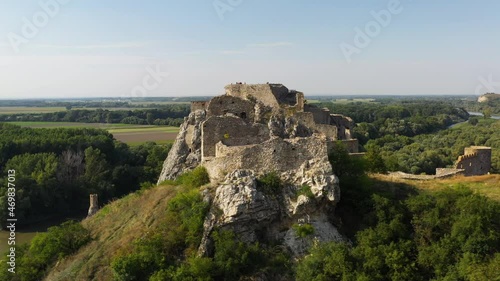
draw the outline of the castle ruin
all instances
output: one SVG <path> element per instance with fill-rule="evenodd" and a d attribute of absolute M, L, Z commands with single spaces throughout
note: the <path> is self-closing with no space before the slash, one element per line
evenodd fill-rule
<path fill-rule="evenodd" d="M 464 149 L 464 155 L 460 156 L 459 157 L 455 164 L 455 169 L 463 169 L 465 176 L 469 176 L 482 175 L 488 174 L 491 168 L 491 161 L 492 151 L 491 147 L 479 146 L 471 146 Z"/>
<path fill-rule="evenodd" d="M 200 164 L 207 168 L 210 175 L 218 179 L 233 169 L 252 169 L 256 171 L 274 171 L 281 172 L 297 169 L 308 160 L 326 157 L 338 140 L 343 142 L 351 153 L 358 153 L 358 142 L 351 134 L 355 124 L 351 118 L 332 113 L 326 108 L 321 108 L 307 103 L 302 92 L 291 90 L 281 84 L 249 84 L 237 83 L 225 86 L 225 94 L 213 98 L 209 101 L 196 101 L 191 103 L 191 114 L 186 120 L 181 129 L 170 156 L 166 160 L 160 180 L 174 178 L 187 168 L 193 168 Z M 180 154 L 178 150 L 185 151 Z"/>

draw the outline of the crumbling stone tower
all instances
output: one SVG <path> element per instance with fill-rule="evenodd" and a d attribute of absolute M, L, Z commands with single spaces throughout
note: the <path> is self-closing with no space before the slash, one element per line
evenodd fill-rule
<path fill-rule="evenodd" d="M 463 169 L 465 176 L 485 175 L 490 171 L 491 167 L 491 160 L 492 152 L 491 147 L 479 146 L 473 146 L 465 148 L 464 155 L 460 156 L 459 157 L 455 165 L 455 169 Z"/>
<path fill-rule="evenodd" d="M 98 195 L 96 194 L 90 194 L 90 206 L 88 212 L 88 217 L 93 216 L 96 212 L 97 214 L 98 208 Z"/>

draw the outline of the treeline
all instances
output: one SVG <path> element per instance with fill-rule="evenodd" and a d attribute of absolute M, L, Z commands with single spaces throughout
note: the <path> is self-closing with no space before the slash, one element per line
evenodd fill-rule
<path fill-rule="evenodd" d="M 208 100 L 212 97 L 205 96 L 201 97 L 155 97 L 133 98 L 133 97 L 124 99 L 122 98 L 104 98 L 74 99 L 42 99 L 44 100 L 36 99 L 10 100 L 0 100 L 0 107 L 17 107 L 21 106 L 32 107 L 56 107 L 79 108 L 81 109 L 88 108 L 159 108 L 168 107 L 177 103 L 188 103 L 191 101 L 204 100 Z"/>
<path fill-rule="evenodd" d="M 470 116 L 464 109 L 455 107 L 448 103 L 436 100 L 418 99 L 420 100 L 394 100 L 388 99 L 378 103 L 367 103 L 359 102 L 342 104 L 332 103 L 323 103 L 319 106 L 329 108 L 332 112 L 350 117 L 358 124 L 354 131 L 354 136 L 359 140 L 361 144 L 365 144 L 369 139 L 376 139 L 388 135 L 394 136 L 398 135 L 411 137 L 416 135 L 434 132 L 445 129 L 455 123 L 466 121 Z"/>
<path fill-rule="evenodd" d="M 434 174 L 436 168 L 443 167 L 452 166 L 459 156 L 463 154 L 465 147 L 472 146 L 487 146 L 492 147 L 492 172 L 496 173 L 500 173 L 500 121 L 482 119 L 479 123 L 472 122 L 463 124 L 456 128 L 441 131 L 435 134 L 426 134 L 413 137 L 387 135 L 377 139 L 368 141 L 365 147 L 370 154 L 376 154 L 380 155 L 387 170 L 392 171 L 401 171 L 409 173 L 418 174 L 424 173 L 429 174 Z"/>
<path fill-rule="evenodd" d="M 310 250 L 310 254 L 299 261 L 296 267 L 296 280 L 372 280 L 376 281 L 395 280 L 485 280 L 498 280 L 500 269 L 500 203 L 478 194 L 458 183 L 447 189 L 431 193 L 420 192 L 411 186 L 380 181 L 368 178 L 362 169 L 367 163 L 359 159 L 349 157 L 346 150 L 340 149 L 330 156 L 334 170 L 339 176 L 342 199 L 337 206 L 335 212 L 340 219 L 340 231 L 347 235 L 352 243 L 317 243 Z"/>
<path fill-rule="evenodd" d="M 158 125 L 181 126 L 184 117 L 189 115 L 190 109 L 189 105 L 180 104 L 175 105 L 170 105 L 166 108 L 152 109 L 118 110 L 106 110 L 102 109 L 92 110 L 86 110 L 74 109 L 60 112 L 37 114 L 28 114 L 24 113 L 4 115 L 0 115 L 0 122 L 11 121 L 31 121 L 66 122 L 102 123 L 121 123 L 125 124 Z"/>
<path fill-rule="evenodd" d="M 89 205 L 89 194 L 94 193 L 99 195 L 100 204 L 136 190 L 142 185 L 147 185 L 157 180 L 170 146 L 162 146 L 150 143 L 131 148 L 125 144 L 114 140 L 112 135 L 103 130 L 86 128 L 72 129 L 41 129 L 23 128 L 9 124 L 0 123 L 0 174 L 7 175 L 7 170 L 15 170 L 16 199 L 15 214 L 21 224 L 25 224 L 54 216 L 84 215 Z M 6 177 L 0 177 L 0 217 L 3 227 L 7 216 Z"/>

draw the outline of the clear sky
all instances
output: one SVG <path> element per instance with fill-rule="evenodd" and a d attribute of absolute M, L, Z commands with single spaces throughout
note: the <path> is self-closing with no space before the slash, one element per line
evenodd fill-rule
<path fill-rule="evenodd" d="M 312 0 L 136 0 L 2 0 L 0 6 L 0 98 L 21 98 L 113 96 L 117 97 L 213 95 L 222 93 L 224 84 L 239 81 L 250 83 L 279 82 L 310 95 L 321 94 L 473 94 L 490 90 L 500 91 L 500 0 L 445 1 L 423 0 L 401 0 L 399 5 L 392 0 L 353 1 Z"/>

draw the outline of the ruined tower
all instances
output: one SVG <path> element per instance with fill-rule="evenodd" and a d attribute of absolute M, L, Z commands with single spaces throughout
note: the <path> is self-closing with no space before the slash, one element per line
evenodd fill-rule
<path fill-rule="evenodd" d="M 98 195 L 96 194 L 90 194 L 90 206 L 88 212 L 88 217 L 93 216 L 96 212 L 97 214 L 98 208 Z"/>
<path fill-rule="evenodd" d="M 469 147 L 466 147 L 464 151 L 464 155 L 459 157 L 455 165 L 455 169 L 463 169 L 466 176 L 485 175 L 490 171 L 491 167 L 491 160 L 492 152 L 491 147 L 479 146 L 473 146 Z"/>

